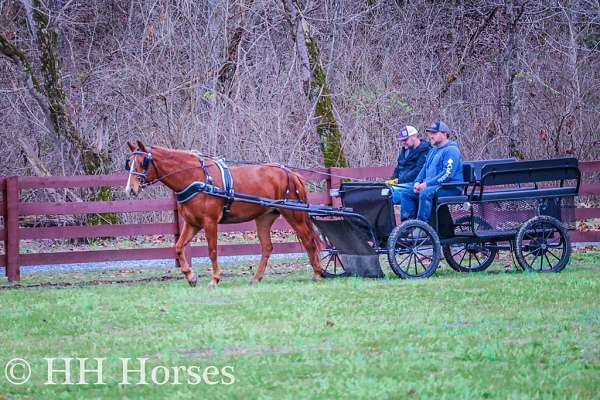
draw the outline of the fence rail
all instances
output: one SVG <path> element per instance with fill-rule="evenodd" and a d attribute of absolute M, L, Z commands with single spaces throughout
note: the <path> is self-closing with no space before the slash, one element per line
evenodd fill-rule
<path fill-rule="evenodd" d="M 65 239 L 103 237 L 144 236 L 161 234 L 178 236 L 181 228 L 174 196 L 154 199 L 77 202 L 42 202 L 30 203 L 22 202 L 20 194 L 23 189 L 113 187 L 124 187 L 128 175 L 109 175 L 105 176 L 0 177 L 0 191 L 3 195 L 3 200 L 0 204 L 0 214 L 5 224 L 0 231 L 0 241 L 4 242 L 5 253 L 0 255 L 0 266 L 4 266 L 6 275 L 10 281 L 20 280 L 20 267 L 33 265 L 111 261 L 164 259 L 175 258 L 174 246 L 158 248 L 142 248 L 25 254 L 20 252 L 20 240 Z M 107 213 L 151 212 L 168 211 L 173 212 L 173 222 L 161 223 L 50 227 L 19 227 L 19 217 L 42 215 L 65 215 Z M 325 181 L 327 188 L 338 188 L 343 178 L 368 179 L 385 178 L 391 175 L 393 166 L 385 167 L 334 168 L 305 171 L 301 174 L 310 181 L 317 183 Z M 256 244 L 219 244 L 219 255 L 251 255 L 260 253 L 260 246 Z M 600 242 L 600 231 L 571 232 L 571 239 L 576 242 Z M 253 221 L 239 224 L 219 225 L 219 232 L 243 232 L 256 230 Z M 308 202 L 336 206 L 338 199 L 332 199 L 327 192 L 311 192 Z M 303 251 L 298 242 L 274 243 L 274 253 L 292 253 Z M 578 208 L 575 213 L 578 220 L 600 218 L 600 208 Z M 600 183 L 582 184 L 580 196 L 600 195 Z M 600 161 L 580 162 L 580 168 L 583 173 L 600 173 Z M 191 246 L 186 253 L 189 257 L 207 256 L 207 246 Z M 292 229 L 282 218 L 274 223 L 274 229 L 285 230 Z"/>

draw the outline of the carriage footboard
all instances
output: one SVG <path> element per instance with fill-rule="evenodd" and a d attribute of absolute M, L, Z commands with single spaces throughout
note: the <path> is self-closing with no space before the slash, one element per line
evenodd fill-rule
<path fill-rule="evenodd" d="M 328 261 L 323 276 L 332 276 L 333 274 L 327 272 L 327 268 L 332 259 L 339 260 L 342 267 L 342 273 L 335 273 L 336 276 L 356 276 L 372 278 L 380 278 L 385 277 L 379 262 L 379 256 L 376 245 L 377 240 L 371 226 L 363 220 L 349 216 L 333 216 L 311 215 L 313 221 L 319 230 L 325 242 Z"/>

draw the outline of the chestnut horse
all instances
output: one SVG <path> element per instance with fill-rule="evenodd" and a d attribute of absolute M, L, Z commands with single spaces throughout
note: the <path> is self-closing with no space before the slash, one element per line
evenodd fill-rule
<path fill-rule="evenodd" d="M 195 181 L 206 182 L 206 173 L 212 177 L 215 186 L 223 188 L 223 179 L 219 169 L 213 160 L 188 151 L 174 150 L 155 146 L 147 147 L 139 140 L 136 146 L 128 142 L 131 153 L 128 159 L 128 168 L 129 174 L 126 193 L 136 195 L 146 185 L 160 181 L 174 192 L 179 192 Z M 320 280 L 321 274 L 319 252 L 322 248 L 322 242 L 311 220 L 306 212 L 272 208 L 233 200 L 230 204 L 227 214 L 227 223 L 237 223 L 255 220 L 257 232 L 261 247 L 261 258 L 251 283 L 259 282 L 263 277 L 268 261 L 273 249 L 270 232 L 274 221 L 281 215 L 294 230 L 309 256 L 313 271 L 313 280 Z M 217 260 L 217 227 L 223 216 L 226 199 L 217 197 L 204 193 L 200 193 L 186 201 L 177 205 L 179 213 L 182 217 L 183 225 L 176 247 L 177 260 L 181 271 L 191 286 L 196 286 L 197 279 L 184 253 L 185 247 L 202 228 L 205 232 L 212 268 L 212 279 L 208 288 L 215 287 L 221 279 L 219 266 Z M 289 199 L 307 203 L 307 194 L 302 178 L 297 174 L 282 166 L 265 164 L 266 165 L 236 165 L 229 167 L 236 192 L 277 200 Z"/>

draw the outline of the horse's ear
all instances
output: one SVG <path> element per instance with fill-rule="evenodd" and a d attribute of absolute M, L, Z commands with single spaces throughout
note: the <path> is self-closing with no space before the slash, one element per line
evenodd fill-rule
<path fill-rule="evenodd" d="M 146 149 L 144 144 L 139 140 L 137 142 L 138 147 L 141 151 L 146 152 Z"/>
<path fill-rule="evenodd" d="M 135 145 L 128 141 L 127 144 L 131 151 L 134 151 L 136 149 Z"/>

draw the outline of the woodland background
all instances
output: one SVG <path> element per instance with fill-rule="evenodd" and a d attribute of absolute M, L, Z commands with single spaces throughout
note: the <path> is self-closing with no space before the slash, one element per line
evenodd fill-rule
<path fill-rule="evenodd" d="M 0 175 L 93 174 L 121 172 L 127 152 L 126 141 L 139 138 L 150 144 L 192 149 L 234 160 L 276 161 L 295 166 L 313 167 L 327 165 L 373 166 L 393 164 L 397 155 L 396 135 L 400 126 L 411 123 L 421 130 L 439 117 L 451 126 L 467 160 L 513 156 L 523 159 L 570 156 L 583 160 L 600 159 L 600 2 L 596 0 L 484 0 L 480 1 L 320 0 L 0 0 Z"/>

